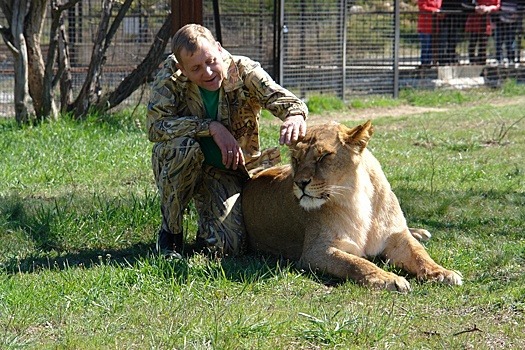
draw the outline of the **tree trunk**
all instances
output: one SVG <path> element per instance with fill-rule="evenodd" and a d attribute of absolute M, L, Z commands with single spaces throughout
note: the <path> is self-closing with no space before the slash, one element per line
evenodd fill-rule
<path fill-rule="evenodd" d="M 70 54 L 68 48 L 68 43 L 66 31 L 64 25 L 61 25 L 59 29 L 58 46 L 58 57 L 59 71 L 61 74 L 59 75 L 60 83 L 60 111 L 64 113 L 66 112 L 68 107 L 73 101 L 72 81 L 71 68 Z"/>
<path fill-rule="evenodd" d="M 159 65 L 165 58 L 163 54 L 171 34 L 171 15 L 168 15 L 159 31 L 155 37 L 155 39 L 148 53 L 141 63 L 124 79 L 114 91 L 105 94 L 98 104 L 94 107 L 99 111 L 104 112 L 118 105 L 135 91 L 143 84 L 147 82 L 147 80 L 158 67 Z"/>
<path fill-rule="evenodd" d="M 46 12 L 48 0 L 32 0 L 30 11 L 25 23 L 24 31 L 28 47 L 29 73 L 29 89 L 36 115 L 38 119 L 57 119 L 58 113 L 56 105 L 49 91 L 45 91 L 45 66 L 40 44 L 43 27 L 43 22 Z"/>
<path fill-rule="evenodd" d="M 65 31 L 63 22 L 63 15 L 64 11 L 75 6 L 81 0 L 71 0 L 61 5 L 57 0 L 52 0 L 50 39 L 46 61 L 43 83 L 43 102 L 42 109 L 43 113 L 48 113 L 53 110 L 54 104 L 53 91 L 62 74 L 66 69 L 70 74 L 70 67 L 64 56 L 64 50 L 67 50 L 67 44 L 64 35 Z M 61 95 L 61 100 L 68 99 L 72 94 L 71 85 L 68 91 L 64 91 L 64 96 Z M 59 58 L 57 75 L 54 74 L 54 70 L 57 53 Z"/>
<path fill-rule="evenodd" d="M 18 124 L 29 123 L 29 113 L 27 108 L 29 101 L 28 70 L 28 62 L 27 45 L 24 37 L 24 33 L 23 29 L 24 25 L 24 19 L 28 12 L 29 4 L 29 0 L 15 0 L 13 3 L 11 25 L 12 40 L 13 40 L 11 48 L 14 56 L 15 80 L 15 117 Z"/>

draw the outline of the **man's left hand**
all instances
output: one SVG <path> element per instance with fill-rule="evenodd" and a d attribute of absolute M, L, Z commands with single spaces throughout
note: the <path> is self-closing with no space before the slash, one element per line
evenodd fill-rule
<path fill-rule="evenodd" d="M 279 141 L 282 146 L 284 144 L 289 145 L 293 144 L 301 138 L 305 136 L 307 128 L 305 118 L 301 115 L 294 115 L 286 118 L 281 126 L 280 131 L 280 137 Z"/>

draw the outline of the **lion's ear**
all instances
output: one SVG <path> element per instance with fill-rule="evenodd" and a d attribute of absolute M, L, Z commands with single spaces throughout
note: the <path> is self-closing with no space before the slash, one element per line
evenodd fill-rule
<path fill-rule="evenodd" d="M 372 124 L 369 119 L 366 123 L 362 124 L 350 129 L 345 127 L 346 131 L 344 137 L 344 143 L 347 144 L 357 146 L 361 152 L 364 148 L 365 149 L 373 133 L 373 128 Z"/>

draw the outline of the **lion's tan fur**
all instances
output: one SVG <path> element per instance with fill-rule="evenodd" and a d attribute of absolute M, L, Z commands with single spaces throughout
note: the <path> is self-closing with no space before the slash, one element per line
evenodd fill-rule
<path fill-rule="evenodd" d="M 381 269 L 365 258 L 381 255 L 391 262 L 422 279 L 435 280 L 454 285 L 462 284 L 460 275 L 435 263 L 414 236 L 426 236 L 425 230 L 416 230 L 411 234 L 397 199 L 377 160 L 366 147 L 373 131 L 372 124 L 368 122 L 351 129 L 335 123 L 312 126 L 302 140 L 291 148 L 292 165 L 274 167 L 261 172 L 248 181 L 243 192 L 243 209 L 249 244 L 252 249 L 267 252 L 300 261 L 304 266 L 321 270 L 338 277 L 351 279 L 370 287 L 404 291 L 410 290 L 410 286 L 405 278 Z"/>

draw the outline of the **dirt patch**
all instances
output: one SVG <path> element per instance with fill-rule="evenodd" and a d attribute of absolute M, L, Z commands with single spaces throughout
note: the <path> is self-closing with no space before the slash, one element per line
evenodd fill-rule
<path fill-rule="evenodd" d="M 420 114 L 428 112 L 443 112 L 448 110 L 448 108 L 435 108 L 427 107 L 405 106 L 399 106 L 397 107 L 384 107 L 350 110 L 346 112 L 337 112 L 339 113 L 331 112 L 323 115 L 317 114 L 311 114 L 308 119 L 308 124 L 313 125 L 325 122 L 328 120 L 341 122 L 344 121 L 360 120 L 371 119 L 371 120 L 382 117 L 394 117 L 398 116 Z"/>

